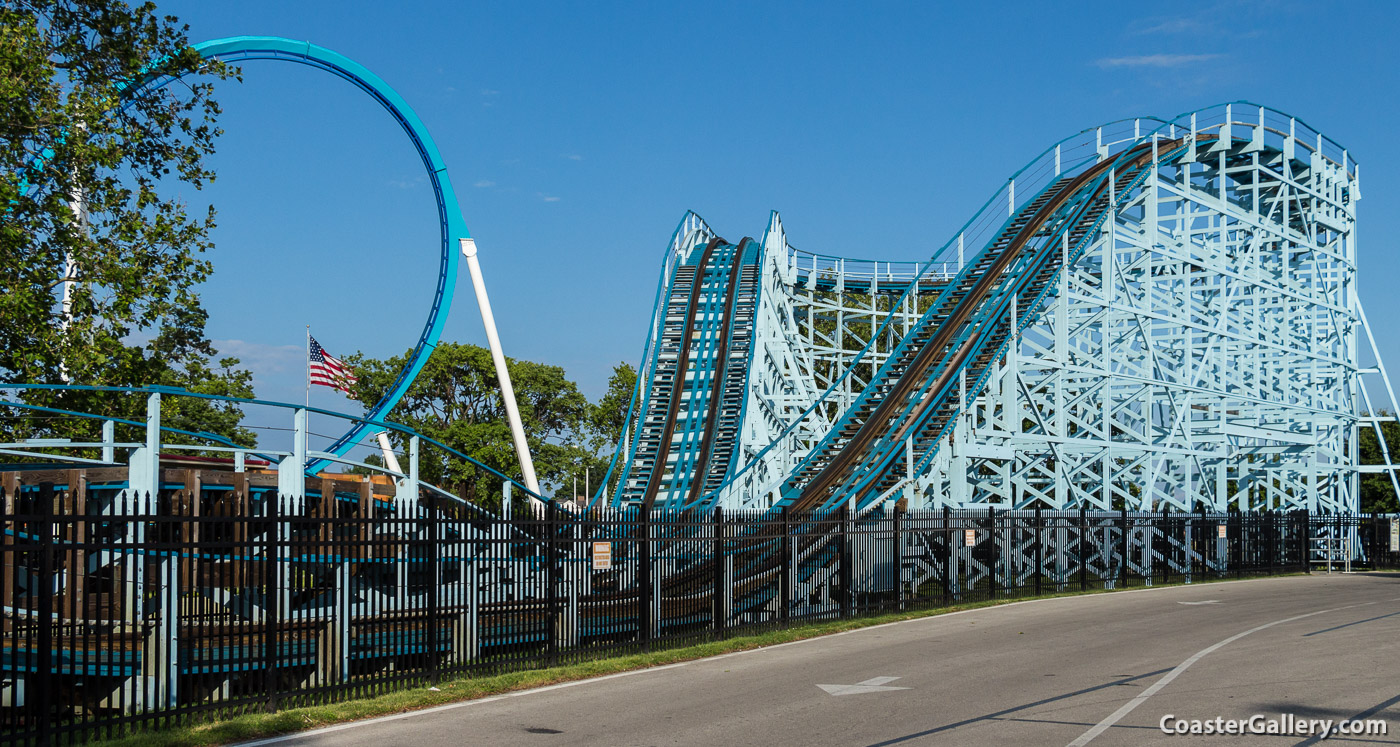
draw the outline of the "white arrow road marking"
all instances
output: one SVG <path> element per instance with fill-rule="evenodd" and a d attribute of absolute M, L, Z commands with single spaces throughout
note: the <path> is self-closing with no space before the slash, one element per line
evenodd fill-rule
<path fill-rule="evenodd" d="M 1181 601 L 1177 604 L 1188 605 L 1197 605 L 1216 604 L 1220 603 L 1219 600 L 1206 600 L 1202 601 Z"/>
<path fill-rule="evenodd" d="M 872 678 L 862 682 L 852 685 L 819 684 L 817 686 L 833 696 L 902 690 L 911 689 L 907 687 L 893 686 L 886 686 L 887 683 L 900 679 L 900 677 L 882 677 Z"/>

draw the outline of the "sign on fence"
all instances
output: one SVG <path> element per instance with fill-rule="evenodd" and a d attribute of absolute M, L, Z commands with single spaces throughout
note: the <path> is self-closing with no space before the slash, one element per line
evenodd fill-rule
<path fill-rule="evenodd" d="M 1227 524 L 1217 524 L 1217 535 L 1219 539 L 1227 539 Z"/>
<path fill-rule="evenodd" d="M 964 542 L 966 547 L 973 547 L 976 543 L 976 530 L 972 529 L 966 529 L 964 533 Z"/>
<path fill-rule="evenodd" d="M 1400 552 L 1400 518 L 1390 518 L 1390 552 Z"/>
<path fill-rule="evenodd" d="M 592 545 L 592 564 L 593 570 L 610 570 L 612 565 L 611 558 L 611 542 L 594 542 Z"/>

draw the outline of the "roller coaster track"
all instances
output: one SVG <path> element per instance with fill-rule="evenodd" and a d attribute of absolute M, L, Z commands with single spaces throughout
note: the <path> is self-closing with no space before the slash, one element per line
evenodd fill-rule
<path fill-rule="evenodd" d="M 1101 225 L 1115 195 L 1127 192 L 1153 164 L 1156 153 L 1177 150 L 1180 141 L 1138 145 L 1119 158 L 1099 163 L 1077 175 L 1060 178 L 1020 210 L 981 253 L 938 296 L 856 402 L 788 481 L 793 497 L 788 505 L 796 511 L 829 510 L 837 498 L 850 498 L 873 489 L 888 489 L 901 478 L 885 469 L 894 456 L 890 447 L 917 435 L 922 450 L 932 449 L 961 403 L 951 397 L 953 377 L 965 371 L 977 379 L 997 357 L 1017 322 L 1011 299 L 1025 297 L 1028 310 L 1068 257 L 1059 244 L 1077 247 Z M 737 597 L 762 586 L 782 563 L 771 543 L 738 536 L 734 547 L 737 569 L 731 582 Z M 693 502 L 703 487 L 711 488 L 723 473 L 706 472 L 705 460 L 721 423 L 715 416 L 721 402 L 742 393 L 721 386 L 722 371 L 712 381 L 701 456 L 692 472 L 687 502 Z M 683 265 L 677 268 L 668 314 L 676 317 L 674 298 L 689 294 L 681 325 L 669 325 L 662 342 L 694 328 L 699 295 L 698 274 Z M 660 580 L 664 595 L 680 602 L 700 593 L 714 576 L 713 562 L 703 562 Z M 798 558 L 833 552 L 834 528 L 813 532 L 808 526 L 793 546 Z M 665 402 L 671 413 L 661 430 L 660 463 L 675 427 L 676 404 L 680 398 L 679 377 L 672 377 L 668 394 L 653 394 L 652 403 Z M 729 272 L 725 308 L 732 313 L 738 283 L 733 282 L 737 260 Z M 720 240 L 708 242 L 697 267 L 705 268 Z M 722 370 L 729 359 L 728 339 L 721 336 L 719 362 Z M 680 368 L 687 366 L 689 350 L 681 349 Z M 649 510 L 655 491 L 650 490 L 645 505 Z"/>
<path fill-rule="evenodd" d="M 146 388 L 148 420 L 121 421 L 11 401 L 29 413 L 105 420 L 101 443 L 7 443 L 8 453 L 33 457 L 32 473 L 6 472 L 9 543 L 20 548 L 1 612 L 14 632 L 55 614 L 111 627 L 113 641 L 151 661 L 174 661 L 167 678 L 181 702 L 216 702 L 232 685 L 253 686 L 267 678 L 236 659 L 234 648 L 325 685 L 424 661 L 476 666 L 536 652 L 551 658 L 574 646 L 610 646 L 783 619 L 847 614 L 858 597 L 965 593 L 975 585 L 1092 573 L 1106 582 L 1165 563 L 1178 573 L 1205 567 L 1226 510 L 1353 512 L 1358 467 L 1347 453 L 1362 422 L 1356 392 L 1374 413 L 1356 355 L 1359 334 L 1370 334 L 1355 294 L 1355 161 L 1320 134 L 1262 107 L 1243 118 L 1228 105 L 1210 115 L 1084 131 L 1052 147 L 1014 176 L 926 262 L 874 262 L 806 253 L 790 245 L 775 213 L 762 240 L 725 241 L 688 213 L 668 248 L 628 426 L 603 489 L 615 506 L 583 516 L 558 503 L 532 519 L 508 519 L 419 479 L 416 468 L 373 483 L 323 476 L 308 488 L 303 468 L 324 454 L 277 452 L 286 468 L 240 476 L 258 451 L 220 442 L 237 465 L 209 471 L 161 466 L 181 441 L 208 437 L 160 424 L 160 397 L 219 397 Z M 93 692 L 135 693 L 155 670 L 133 658 L 118 675 L 63 670 L 62 677 Z M 373 427 L 399 428 L 414 466 L 423 447 L 509 482 L 510 478 L 409 430 L 375 420 Z M 36 638 L 20 655 L 0 662 L 0 678 L 18 682 L 39 669 Z M 43 482 L 67 485 L 66 531 L 52 531 Z M 310 432 L 302 405 L 237 401 L 288 413 L 299 445 Z M 1129 522 L 1173 510 L 1192 512 L 1147 532 Z M 74 633 L 53 651 L 69 662 L 91 654 Z M 58 453 L 96 470 L 52 470 Z M 1040 509 L 1054 513 L 1058 529 L 1046 533 Z M 48 590 L 65 588 L 73 604 L 57 603 Z M 53 546 L 70 559 L 50 564 Z"/>
<path fill-rule="evenodd" d="M 1032 320 L 1047 287 L 1069 259 L 1102 226 L 1116 196 L 1128 193 L 1165 154 L 1180 153 L 1182 139 L 1139 143 L 1118 156 L 1056 180 L 1012 216 L 993 239 L 951 281 L 935 287 L 936 297 L 860 394 L 785 481 L 782 504 L 798 510 L 827 510 L 844 500 L 882 493 L 898 485 L 905 476 L 891 466 L 903 444 L 910 455 L 929 456 L 963 404 L 956 395 L 958 381 L 980 381 L 1019 327 Z M 756 296 L 757 264 L 740 265 L 756 244 L 746 239 L 737 249 L 717 238 L 706 242 L 697 262 L 678 264 L 671 281 L 646 412 L 641 422 L 633 466 L 620 497 L 651 508 L 663 486 L 684 496 L 687 507 L 722 485 L 727 476 L 744 395 L 742 362 L 751 353 L 752 307 Z M 678 458 L 672 451 L 682 417 L 700 419 L 699 447 L 689 459 Z M 715 332 L 701 320 L 702 289 L 714 300 L 723 295 L 723 317 Z M 705 405 L 694 410 L 682 407 L 687 395 Z M 691 369 L 709 372 L 709 378 L 687 375 Z"/>
<path fill-rule="evenodd" d="M 1013 332 L 1011 298 L 1038 297 L 1062 266 L 1062 255 L 1055 239 L 1063 235 L 1068 246 L 1075 247 L 1101 225 L 1113 194 L 1124 194 L 1152 163 L 1152 143 L 1135 146 L 1123 159 L 1102 162 L 1074 177 L 1061 178 L 1023 208 L 941 295 L 859 398 L 789 481 L 791 504 L 795 509 L 829 508 L 837 498 L 859 498 L 865 491 L 889 489 L 903 476 L 887 469 L 904 439 L 917 438 L 912 447 L 921 453 L 933 447 L 962 403 L 953 400 L 955 378 L 965 372 L 977 380 L 1000 354 L 1002 345 Z M 1169 151 L 1180 145 L 1179 141 L 1156 145 Z"/>
<path fill-rule="evenodd" d="M 637 442 L 635 467 L 626 484 L 627 495 L 650 509 L 661 491 L 694 500 L 703 490 L 716 488 L 724 477 L 731 457 L 742 409 L 746 367 L 752 341 L 758 272 L 753 260 L 758 250 L 751 238 L 734 245 L 715 237 L 707 242 L 694 261 L 676 265 L 665 305 L 665 322 L 657 348 L 650 397 Z M 689 419 L 704 426 L 698 430 L 686 429 L 679 437 L 681 449 L 676 448 L 678 426 Z"/>

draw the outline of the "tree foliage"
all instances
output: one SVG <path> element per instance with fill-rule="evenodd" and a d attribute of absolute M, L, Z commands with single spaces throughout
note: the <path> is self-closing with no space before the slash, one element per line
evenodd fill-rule
<path fill-rule="evenodd" d="M 1360 511 L 1367 512 L 1393 513 L 1400 512 L 1400 506 L 1389 473 L 1361 473 L 1360 478 Z M 1359 460 L 1361 465 L 1373 465 L 1382 464 L 1386 461 L 1374 429 L 1368 424 L 1363 424 L 1359 431 Z M 1400 424 L 1393 420 L 1379 422 L 1392 463 L 1400 461 Z M 1383 411 L 1380 416 L 1386 417 L 1394 414 Z"/>
<path fill-rule="evenodd" d="M 598 453 L 614 443 L 630 398 L 635 372 L 623 363 L 616 368 L 608 391 L 599 403 L 591 405 L 560 367 L 508 358 L 507 363 L 538 478 L 545 493 L 569 489 L 577 476 L 581 493 L 585 466 L 600 480 L 608 458 Z M 389 417 L 451 447 L 516 480 L 522 478 L 489 349 L 474 345 L 447 342 L 438 344 L 423 369 Z M 454 492 L 477 505 L 494 506 L 500 503 L 501 480 L 459 459 L 425 448 L 420 455 L 420 477 Z M 383 397 L 409 358 L 409 353 L 383 361 L 356 353 L 345 359 L 359 377 L 353 396 L 368 407 Z M 399 437 L 395 448 L 402 451 L 406 446 Z"/>
<path fill-rule="evenodd" d="M 228 357 L 215 363 L 196 286 L 211 273 L 210 263 L 199 256 L 209 247 L 215 212 L 195 216 L 170 189 L 172 183 L 198 189 L 215 177 L 203 159 L 213 151 L 219 107 L 211 96 L 213 81 L 234 74 L 222 64 L 205 62 L 189 45 L 186 28 L 148 2 L 132 7 L 118 0 L 8 0 L 0 6 L 0 281 L 0 379 L 13 382 L 118 385 L 160 384 L 251 397 L 250 376 Z M 166 406 L 169 420 L 249 441 L 252 433 L 239 429 L 237 408 L 187 401 Z M 132 397 L 122 401 L 100 393 L 27 393 L 30 402 L 113 415 L 138 416 L 145 404 Z M 153 76 L 184 76 L 170 85 L 124 96 L 119 92 Z M 11 436 L 53 430 L 32 419 L 7 422 Z M 65 283 L 71 283 L 71 310 L 66 314 L 60 301 Z"/>
<path fill-rule="evenodd" d="M 591 476 L 590 486 L 595 493 L 604 479 L 626 424 L 637 380 L 637 370 L 625 361 L 615 365 L 606 390 L 602 397 L 591 407 L 585 439 L 586 452 L 583 456 L 583 467 L 587 468 L 586 474 Z M 614 482 L 619 479 L 622 469 L 619 465 L 612 477 Z"/>

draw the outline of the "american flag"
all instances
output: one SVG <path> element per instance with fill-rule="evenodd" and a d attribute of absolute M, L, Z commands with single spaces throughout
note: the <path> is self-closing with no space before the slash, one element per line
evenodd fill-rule
<path fill-rule="evenodd" d="M 313 337 L 309 337 L 309 380 L 311 384 L 321 385 L 338 390 L 346 394 L 351 394 L 350 387 L 359 381 L 340 360 L 327 353 Z"/>

